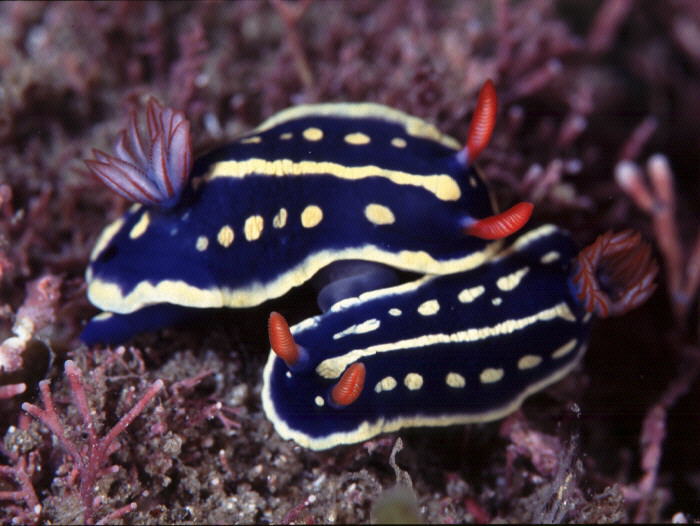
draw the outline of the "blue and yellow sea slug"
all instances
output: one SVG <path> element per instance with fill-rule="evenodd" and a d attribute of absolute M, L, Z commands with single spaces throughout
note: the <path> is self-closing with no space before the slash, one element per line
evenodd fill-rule
<path fill-rule="evenodd" d="M 245 136 L 192 162 L 189 125 L 183 115 L 152 101 L 148 105 L 146 134 L 140 133 L 135 116 L 118 141 L 114 156 L 95 150 L 95 160 L 86 161 L 92 173 L 117 192 L 135 203 L 126 214 L 105 228 L 94 247 L 86 273 L 88 297 L 102 312 L 86 326 L 82 338 L 87 342 L 120 342 L 141 331 L 158 328 L 186 318 L 197 308 L 248 308 L 280 296 L 315 277 L 320 283 L 319 305 L 324 309 L 343 298 L 397 283 L 393 268 L 423 274 L 447 274 L 476 268 L 497 253 L 502 239 L 525 225 L 533 206 L 522 202 L 498 214 L 488 189 L 472 162 L 488 143 L 495 121 L 497 97 L 490 81 L 482 87 L 465 147 L 420 119 L 377 104 L 357 103 L 296 106 L 275 115 Z"/>
<path fill-rule="evenodd" d="M 632 231 L 603 235 L 577 255 L 569 234 L 551 225 L 545 225 L 524 234 L 484 264 L 467 271 L 438 276 L 424 276 L 415 281 L 341 300 L 326 312 L 290 327 L 279 313 L 270 314 L 269 333 L 272 350 L 264 370 L 263 407 L 279 434 L 308 448 L 318 450 L 366 440 L 378 434 L 416 426 L 441 426 L 496 420 L 516 410 L 525 398 L 563 377 L 575 367 L 585 352 L 592 316 L 620 315 L 644 302 L 653 291 L 657 268 L 648 245 Z"/>

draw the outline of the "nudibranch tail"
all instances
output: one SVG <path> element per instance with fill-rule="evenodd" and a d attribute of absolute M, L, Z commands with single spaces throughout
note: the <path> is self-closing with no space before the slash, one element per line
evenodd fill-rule
<path fill-rule="evenodd" d="M 164 107 L 153 98 L 148 101 L 146 112 L 147 132 L 145 139 L 141 135 L 135 113 L 131 112 L 129 127 L 121 132 L 115 148 L 115 157 L 99 150 L 93 150 L 94 160 L 84 160 L 92 174 L 117 193 L 130 200 L 144 204 L 168 207 L 176 203 L 192 167 L 192 152 L 189 123 L 182 112 Z"/>
<path fill-rule="evenodd" d="M 629 229 L 618 233 L 608 232 L 598 237 L 596 241 L 581 251 L 576 260 L 576 271 L 572 279 L 578 290 L 578 297 L 588 312 L 594 312 L 601 317 L 621 315 L 642 304 L 654 291 L 656 286 L 654 279 L 658 272 L 658 267 L 652 255 L 650 245 L 641 239 L 640 234 Z"/>
<path fill-rule="evenodd" d="M 532 203 L 526 202 L 522 202 L 501 213 L 485 218 L 477 220 L 469 218 L 465 221 L 464 232 L 469 235 L 486 240 L 495 240 L 504 238 L 518 231 L 527 223 L 531 216 L 534 207 Z"/>
<path fill-rule="evenodd" d="M 331 401 L 337 406 L 345 407 L 351 404 L 358 399 L 363 390 L 366 376 L 366 369 L 363 363 L 357 362 L 348 367 L 343 374 L 340 379 L 332 389 L 330 395 Z"/>
<path fill-rule="evenodd" d="M 275 354 L 286 363 L 289 368 L 298 369 L 304 365 L 308 361 L 304 359 L 307 355 L 306 351 L 296 343 L 290 330 L 286 319 L 280 314 L 273 311 L 270 315 L 268 321 L 268 333 L 271 347 Z"/>
<path fill-rule="evenodd" d="M 467 161 L 473 162 L 487 146 L 491 138 L 495 125 L 498 103 L 496 91 L 492 81 L 488 79 L 481 88 L 472 120 L 470 124 L 466 146 Z"/>

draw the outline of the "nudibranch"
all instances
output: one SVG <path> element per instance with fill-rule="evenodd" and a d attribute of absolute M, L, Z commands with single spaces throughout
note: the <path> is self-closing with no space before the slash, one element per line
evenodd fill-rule
<path fill-rule="evenodd" d="M 568 233 L 547 224 L 522 235 L 478 268 L 447 275 L 428 275 L 408 283 L 369 292 L 339 301 L 323 314 L 302 321 L 290 329 L 281 314 L 271 313 L 268 326 L 272 350 L 264 370 L 263 408 L 280 436 L 316 450 L 362 441 L 382 433 L 415 426 L 438 426 L 495 420 L 517 409 L 525 398 L 562 378 L 574 368 L 585 352 L 591 317 L 621 314 L 645 301 L 653 291 L 657 268 L 648 245 L 631 231 L 605 234 L 578 254 Z"/>
<path fill-rule="evenodd" d="M 520 229 L 530 217 L 533 205 L 521 202 L 498 214 L 486 184 L 472 163 L 488 143 L 494 127 L 498 100 L 492 83 L 488 80 L 481 89 L 465 146 L 420 119 L 381 105 L 369 103 L 334 103 L 297 106 L 278 113 L 241 138 L 192 161 L 189 125 L 183 114 L 149 101 L 146 134 L 140 132 L 136 116 L 120 137 L 113 156 L 94 150 L 95 160 L 85 161 L 93 174 L 123 196 L 136 202 L 125 215 L 105 228 L 92 251 L 86 274 L 88 299 L 103 311 L 85 327 L 82 337 L 86 342 L 120 342 L 141 331 L 168 325 L 190 314 L 193 308 L 252 307 L 282 295 L 315 277 L 321 279 L 319 303 L 323 309 L 343 298 L 397 283 L 393 269 L 418 273 L 445 274 L 476 268 L 496 254 L 504 238 Z"/>

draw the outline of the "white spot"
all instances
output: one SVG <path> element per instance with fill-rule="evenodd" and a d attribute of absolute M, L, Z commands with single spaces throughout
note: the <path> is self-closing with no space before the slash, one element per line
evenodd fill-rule
<path fill-rule="evenodd" d="M 479 285 L 461 291 L 458 296 L 458 300 L 462 303 L 469 303 L 475 300 L 485 292 L 485 286 Z"/>
<path fill-rule="evenodd" d="M 502 300 L 503 301 L 501 297 L 494 297 L 491 301 L 494 306 L 498 306 L 502 304 Z"/>
<path fill-rule="evenodd" d="M 254 215 L 247 218 L 244 224 L 244 232 L 245 236 L 248 241 L 252 241 L 256 240 L 261 236 L 264 226 L 264 220 L 262 216 L 258 215 Z"/>
<path fill-rule="evenodd" d="M 284 133 L 283 133 L 278 137 L 282 140 L 288 140 L 292 138 L 293 136 L 294 135 L 290 132 L 286 132 Z"/>
<path fill-rule="evenodd" d="M 205 236 L 199 236 L 196 241 L 196 245 L 195 246 L 197 250 L 201 252 L 206 250 L 208 247 L 208 238 Z"/>
<path fill-rule="evenodd" d="M 421 388 L 423 384 L 423 378 L 420 374 L 416 373 L 408 373 L 404 379 L 404 384 L 408 389 L 413 391 Z"/>
<path fill-rule="evenodd" d="M 320 396 L 316 396 L 314 400 L 315 404 L 319 407 L 323 407 L 325 404 L 325 403 L 324 399 Z"/>
<path fill-rule="evenodd" d="M 376 384 L 374 389 L 376 393 L 391 391 L 397 386 L 397 382 L 393 376 L 387 376 L 381 380 Z"/>
<path fill-rule="evenodd" d="M 141 218 L 137 221 L 130 231 L 129 236 L 132 239 L 136 239 L 146 232 L 150 221 L 150 217 L 147 211 L 142 214 Z"/>
<path fill-rule="evenodd" d="M 234 239 L 234 232 L 232 228 L 228 225 L 224 225 L 219 231 L 217 236 L 217 240 L 219 244 L 225 248 L 227 248 L 233 243 Z"/>
<path fill-rule="evenodd" d="M 286 377 L 288 378 L 292 378 L 292 373 L 289 371 L 288 370 L 285 374 Z"/>
<path fill-rule="evenodd" d="M 287 210 L 285 208 L 281 208 L 278 212 L 274 217 L 272 223 L 274 228 L 278 229 L 283 228 L 286 224 L 288 216 Z"/>
<path fill-rule="evenodd" d="M 524 370 L 534 368 L 542 362 L 542 358 L 540 356 L 528 354 L 520 358 L 517 365 L 520 370 Z"/>
<path fill-rule="evenodd" d="M 103 312 L 93 317 L 93 321 L 104 321 L 109 319 L 113 317 L 113 313 L 109 312 Z"/>
<path fill-rule="evenodd" d="M 302 134 L 305 139 L 309 141 L 320 141 L 323 137 L 323 131 L 320 129 L 315 127 L 311 127 L 304 130 Z"/>
<path fill-rule="evenodd" d="M 469 182 L 471 187 L 476 188 L 478 185 L 477 180 L 472 176 L 473 177 L 469 177 Z"/>
<path fill-rule="evenodd" d="M 529 267 L 524 267 L 514 272 L 500 278 L 496 281 L 496 284 L 499 289 L 503 291 L 509 291 L 514 289 L 520 284 L 522 279 L 529 271 Z"/>
<path fill-rule="evenodd" d="M 583 320 L 584 323 L 588 323 L 592 317 L 592 312 L 588 312 L 584 315 Z"/>
<path fill-rule="evenodd" d="M 330 307 L 330 311 L 334 312 L 346 309 L 360 302 L 359 298 L 355 297 L 350 297 L 342 299 L 335 303 Z"/>
<path fill-rule="evenodd" d="M 503 378 L 504 374 L 504 370 L 500 368 L 485 368 L 480 374 L 480 381 L 483 383 L 494 383 L 499 381 Z"/>
<path fill-rule="evenodd" d="M 389 207 L 375 203 L 371 203 L 365 207 L 364 213 L 366 218 L 372 223 L 378 225 L 382 225 L 393 224 L 395 221 L 395 216 Z"/>
<path fill-rule="evenodd" d="M 358 334 L 362 334 L 376 330 L 380 327 L 380 321 L 377 319 L 369 319 L 359 324 L 355 324 L 349 327 L 344 330 L 333 335 L 333 339 L 336 340 L 348 335 Z"/>
<path fill-rule="evenodd" d="M 392 316 L 397 317 L 402 315 L 402 311 L 400 309 L 396 308 L 392 308 L 387 312 Z"/>
<path fill-rule="evenodd" d="M 440 305 L 438 301 L 434 299 L 428 300 L 419 305 L 417 309 L 418 313 L 424 316 L 428 316 L 436 314 L 440 309 Z"/>
<path fill-rule="evenodd" d="M 460 374 L 455 372 L 451 372 L 446 375 L 445 381 L 448 386 L 455 388 L 463 388 L 466 384 L 465 378 Z"/>
<path fill-rule="evenodd" d="M 254 136 L 252 137 L 245 138 L 240 140 L 240 142 L 244 144 L 255 143 L 259 143 L 263 140 L 258 136 Z"/>
<path fill-rule="evenodd" d="M 564 356 L 573 350 L 574 350 L 578 343 L 576 339 L 572 339 L 551 353 L 551 357 L 554 359 L 560 358 Z"/>
<path fill-rule="evenodd" d="M 365 134 L 360 132 L 349 134 L 344 137 L 345 142 L 354 145 L 362 145 L 370 143 L 371 141 L 370 137 Z"/>
<path fill-rule="evenodd" d="M 301 216 L 301 223 L 304 228 L 312 228 L 318 225 L 322 221 L 323 217 L 323 211 L 319 206 L 315 205 L 309 205 L 302 211 Z"/>
<path fill-rule="evenodd" d="M 560 253 L 556 251 L 550 251 L 543 255 L 540 260 L 542 264 L 548 264 L 558 260 L 560 257 Z"/>
<path fill-rule="evenodd" d="M 407 144 L 404 138 L 396 137 L 391 140 L 392 147 L 393 146 L 397 148 L 405 148 Z"/>

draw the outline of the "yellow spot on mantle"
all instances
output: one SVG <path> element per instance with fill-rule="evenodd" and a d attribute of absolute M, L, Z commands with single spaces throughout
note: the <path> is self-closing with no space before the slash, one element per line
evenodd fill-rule
<path fill-rule="evenodd" d="M 370 143 L 371 140 L 370 137 L 365 134 L 360 132 L 348 134 L 344 137 L 345 142 L 354 145 L 362 145 Z"/>
<path fill-rule="evenodd" d="M 389 315 L 396 317 L 401 316 L 402 312 L 400 309 L 396 308 L 392 308 L 388 310 Z"/>
<path fill-rule="evenodd" d="M 244 144 L 255 143 L 259 143 L 262 141 L 261 137 L 257 136 L 254 136 L 246 138 L 240 140 L 240 142 Z"/>
<path fill-rule="evenodd" d="M 208 238 L 205 236 L 199 236 L 196 241 L 196 242 L 195 246 L 198 251 L 205 251 L 208 247 Z"/>
<path fill-rule="evenodd" d="M 146 232 L 150 221 L 150 217 L 148 212 L 144 212 L 139 220 L 135 224 L 130 231 L 129 236 L 132 239 L 136 239 Z"/>
<path fill-rule="evenodd" d="M 323 217 L 323 211 L 319 206 L 315 205 L 309 205 L 302 211 L 301 216 L 301 223 L 304 228 L 312 228 L 318 225 L 322 221 Z"/>
<path fill-rule="evenodd" d="M 382 225 L 393 224 L 395 221 L 395 217 L 392 211 L 386 206 L 374 203 L 371 203 L 365 207 L 364 213 L 366 218 L 372 223 L 378 225 Z"/>
<path fill-rule="evenodd" d="M 314 127 L 310 127 L 303 131 L 302 135 L 306 140 L 313 141 L 320 141 L 323 137 L 323 132 L 321 129 Z"/>
<path fill-rule="evenodd" d="M 262 216 L 258 215 L 254 215 L 247 218 L 244 224 L 244 233 L 245 237 L 248 241 L 252 241 L 256 240 L 261 236 L 264 226 L 264 220 Z"/>
<path fill-rule="evenodd" d="M 217 240 L 219 244 L 225 248 L 227 248 L 233 243 L 234 239 L 234 232 L 232 228 L 228 225 L 224 225 L 219 231 L 217 236 Z"/>
<path fill-rule="evenodd" d="M 463 388 L 466 384 L 465 378 L 461 374 L 453 372 L 451 372 L 446 375 L 445 381 L 448 386 L 455 388 Z"/>
<path fill-rule="evenodd" d="M 428 316 L 436 314 L 440 309 L 440 305 L 438 301 L 434 299 L 428 300 L 419 305 L 417 309 L 418 313 L 424 316 Z"/>
<path fill-rule="evenodd" d="M 556 251 L 550 251 L 543 255 L 540 260 L 542 264 L 548 264 L 553 262 L 559 259 L 560 257 L 560 253 Z"/>
<path fill-rule="evenodd" d="M 380 320 L 373 318 L 358 324 L 354 324 L 344 330 L 337 333 L 333 335 L 333 339 L 336 340 L 349 335 L 362 334 L 374 331 L 380 327 Z"/>
<path fill-rule="evenodd" d="M 278 229 L 283 228 L 286 224 L 288 216 L 287 210 L 285 208 L 281 208 L 278 213 L 274 216 L 272 224 L 273 224 L 273 227 Z"/>
<path fill-rule="evenodd" d="M 458 300 L 462 303 L 469 303 L 475 300 L 485 292 L 485 288 L 482 284 L 468 289 L 463 289 L 458 295 Z"/>
<path fill-rule="evenodd" d="M 530 269 L 526 266 L 508 275 L 500 277 L 496 282 L 498 288 L 503 291 L 509 291 L 515 289 L 520 283 L 523 277 L 528 273 Z"/>
<path fill-rule="evenodd" d="M 480 375 L 480 381 L 483 383 L 494 383 L 499 381 L 503 378 L 504 374 L 504 370 L 500 368 L 487 368 L 482 371 Z"/>
<path fill-rule="evenodd" d="M 404 139 L 399 137 L 396 137 L 391 140 L 392 147 L 393 146 L 397 148 L 405 148 L 407 144 L 405 140 Z"/>
<path fill-rule="evenodd" d="M 376 384 L 374 389 L 377 393 L 389 391 L 393 390 L 397 385 L 396 379 L 391 376 L 387 376 L 381 380 Z"/>
<path fill-rule="evenodd" d="M 410 390 L 417 390 L 421 388 L 423 384 L 423 378 L 420 374 L 414 373 L 408 373 L 404 379 L 404 385 Z"/>
<path fill-rule="evenodd" d="M 294 135 L 290 132 L 286 132 L 284 133 L 283 133 L 278 137 L 282 140 L 288 140 L 292 138 L 293 136 Z"/>
<path fill-rule="evenodd" d="M 529 354 L 531 355 L 526 355 L 520 358 L 517 365 L 520 370 L 524 370 L 534 368 L 542 362 L 542 358 L 539 356 Z"/>

